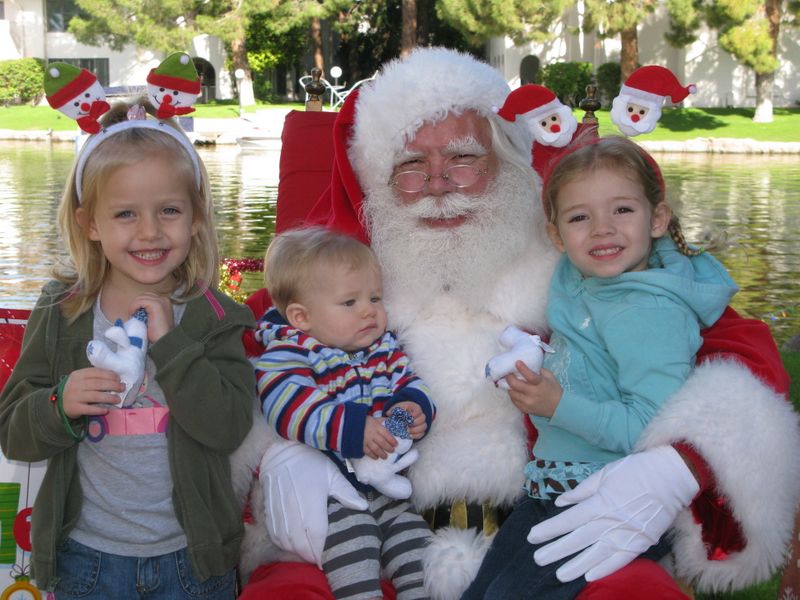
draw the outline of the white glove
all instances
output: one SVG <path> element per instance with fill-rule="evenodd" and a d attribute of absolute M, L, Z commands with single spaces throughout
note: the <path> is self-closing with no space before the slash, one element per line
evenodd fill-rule
<path fill-rule="evenodd" d="M 144 309 L 139 309 L 134 316 L 127 320 L 124 324 L 119 320 L 104 332 L 105 337 L 117 344 L 117 350 L 113 352 L 103 340 L 91 340 L 87 346 L 87 357 L 93 366 L 113 371 L 119 375 L 121 381 L 125 386 L 125 390 L 121 392 L 114 392 L 120 399 L 116 406 L 121 407 L 130 391 L 142 380 L 145 370 L 147 347 L 147 315 Z"/>
<path fill-rule="evenodd" d="M 329 495 L 349 508 L 356 510 L 367 510 L 368 502 L 361 497 L 330 459 L 321 452 L 297 442 L 278 440 L 270 446 L 261 461 L 259 478 L 264 491 L 266 524 L 270 538 L 279 547 L 321 567 L 321 558 L 328 530 L 327 503 Z"/>
<path fill-rule="evenodd" d="M 699 490 L 699 485 L 684 461 L 672 446 L 663 446 L 630 455 L 607 465 L 593 474 L 575 488 L 556 498 L 556 506 L 577 505 L 533 527 L 527 538 L 532 544 L 538 544 L 562 535 L 560 539 L 538 549 L 533 556 L 538 565 L 546 565 L 583 550 L 580 554 L 557 569 L 556 576 L 560 581 L 567 582 L 584 575 L 588 581 L 599 579 L 620 569 L 657 542 L 672 524 L 677 514 L 690 503 Z"/>
<path fill-rule="evenodd" d="M 535 373 L 539 373 L 543 362 L 544 352 L 555 352 L 548 344 L 544 343 L 538 335 L 529 334 L 514 326 L 509 326 L 504 329 L 499 338 L 500 344 L 508 351 L 490 359 L 485 366 L 485 377 L 494 381 L 497 386 L 509 390 L 508 384 L 504 381 L 507 375 L 514 373 L 518 378 L 522 379 L 515 366 L 517 361 L 521 361 Z"/>
<path fill-rule="evenodd" d="M 406 499 L 411 496 L 412 488 L 410 481 L 405 477 L 398 474 L 412 464 L 418 459 L 418 451 L 411 448 L 412 440 L 407 438 L 394 438 L 399 442 L 394 451 L 384 459 L 374 459 L 367 456 L 357 459 L 349 459 L 354 473 L 359 482 L 372 486 L 379 492 L 391 498 L 398 499 Z"/>

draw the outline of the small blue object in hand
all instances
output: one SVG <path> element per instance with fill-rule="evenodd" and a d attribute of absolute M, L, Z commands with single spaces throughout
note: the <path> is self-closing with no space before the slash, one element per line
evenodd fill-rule
<path fill-rule="evenodd" d="M 133 317 L 142 322 L 147 323 L 148 319 L 147 313 L 145 309 L 141 307 L 135 311 L 133 315 Z"/>
<path fill-rule="evenodd" d="M 384 425 L 390 433 L 391 433 L 396 437 L 402 439 L 410 439 L 410 435 L 408 432 L 408 427 L 413 425 L 414 420 L 409 412 L 402 408 L 395 408 L 389 417 L 384 421 Z"/>

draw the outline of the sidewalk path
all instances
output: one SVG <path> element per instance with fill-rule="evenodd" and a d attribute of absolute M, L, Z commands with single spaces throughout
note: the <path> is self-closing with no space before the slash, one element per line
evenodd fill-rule
<path fill-rule="evenodd" d="M 291 109 L 260 109 L 253 113 L 246 113 L 242 118 L 227 118 L 215 119 L 193 118 L 193 131 L 189 132 L 190 138 L 199 145 L 228 145 L 237 144 L 237 138 L 249 137 L 279 145 L 285 116 Z M 800 154 L 800 142 L 766 142 L 749 139 L 727 138 L 701 138 L 682 141 L 661 141 L 635 140 L 649 151 L 671 153 L 775 154 Z M 0 140 L 21 140 L 74 142 L 77 131 L 61 131 L 57 132 L 5 130 L 0 129 Z"/>
<path fill-rule="evenodd" d="M 655 141 L 641 140 L 640 144 L 649 151 L 654 152 L 677 153 L 711 153 L 734 154 L 800 154 L 800 142 L 770 142 L 758 141 L 747 138 L 696 138 L 691 140 L 679 141 Z"/>

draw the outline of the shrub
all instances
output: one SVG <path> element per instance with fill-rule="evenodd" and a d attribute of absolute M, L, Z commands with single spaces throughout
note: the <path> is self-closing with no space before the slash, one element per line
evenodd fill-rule
<path fill-rule="evenodd" d="M 44 93 L 44 63 L 39 59 L 29 58 L 0 61 L 0 104 L 4 105 L 25 103 L 38 104 Z"/>
<path fill-rule="evenodd" d="M 596 75 L 598 90 L 598 98 L 604 107 L 610 107 L 613 99 L 618 95 L 621 87 L 621 69 L 619 63 L 615 62 L 607 62 L 598 67 Z"/>
<path fill-rule="evenodd" d="M 549 64 L 542 68 L 539 75 L 541 83 L 555 93 L 562 103 L 575 108 L 586 93 L 586 86 L 590 83 L 593 73 L 592 64 L 587 62 L 563 62 Z"/>

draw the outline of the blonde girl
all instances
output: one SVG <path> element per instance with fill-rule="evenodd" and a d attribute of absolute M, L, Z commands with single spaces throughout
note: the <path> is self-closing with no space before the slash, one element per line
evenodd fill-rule
<path fill-rule="evenodd" d="M 0 443 L 7 458 L 28 461 L 48 460 L 48 468 L 34 507 L 32 521 L 32 574 L 38 586 L 60 598 L 106 599 L 111 598 L 235 598 L 235 568 L 242 534 L 239 504 L 232 492 L 228 457 L 250 429 L 255 376 L 241 344 L 241 334 L 252 325 L 252 314 L 217 290 L 217 246 L 210 193 L 205 168 L 189 140 L 174 122 L 147 118 L 153 107 L 122 102 L 105 115 L 100 132 L 88 138 L 75 162 L 59 208 L 59 225 L 70 257 L 55 268 L 55 279 L 46 284 L 29 320 L 20 358 L 0 398 Z M 115 371 L 90 366 L 86 344 L 142 309 L 146 313 L 148 346 L 143 376 L 117 409 L 118 393 L 126 389 Z"/>
<path fill-rule="evenodd" d="M 721 264 L 713 257 L 689 247 L 665 198 L 664 182 L 655 159 L 627 138 L 608 137 L 579 140 L 556 162 L 544 179 L 543 200 L 548 219 L 547 232 L 555 247 L 564 254 L 551 280 L 547 316 L 552 332 L 549 344 L 556 352 L 546 355 L 541 373 L 534 373 L 519 361 L 516 366 L 523 379 L 506 376 L 511 401 L 530 417 L 539 434 L 525 472 L 527 492 L 499 531 L 479 573 L 461 600 L 509 598 L 547 600 L 574 598 L 590 579 L 600 578 L 617 567 L 603 563 L 579 578 L 581 556 L 569 565 L 569 558 L 534 551 L 530 544 L 540 540 L 532 527 L 558 514 L 569 501 L 554 502 L 607 464 L 631 453 L 638 436 L 670 394 L 679 389 L 692 369 L 702 341 L 699 330 L 717 321 L 737 288 Z M 675 474 L 658 473 L 676 483 L 673 492 L 681 506 L 688 504 L 698 489 L 695 479 L 665 458 L 663 468 Z M 652 547 L 619 548 L 657 561 L 669 551 L 669 545 L 655 535 Z M 636 473 L 632 462 L 631 485 L 647 473 Z M 664 447 L 663 453 L 676 453 L 672 447 Z"/>

